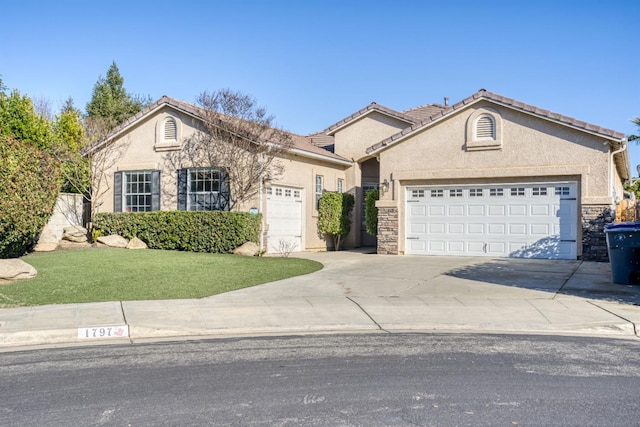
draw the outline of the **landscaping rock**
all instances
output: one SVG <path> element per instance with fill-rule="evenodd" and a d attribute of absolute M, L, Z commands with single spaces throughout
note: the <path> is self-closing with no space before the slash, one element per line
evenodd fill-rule
<path fill-rule="evenodd" d="M 38 241 L 33 251 L 40 252 L 44 252 L 53 251 L 57 248 L 58 244 L 58 238 L 54 232 L 49 225 L 45 225 L 45 226 L 40 234 Z"/>
<path fill-rule="evenodd" d="M 136 237 L 133 237 L 129 242 L 126 247 L 128 249 L 148 249 L 147 244 L 143 241 Z"/>
<path fill-rule="evenodd" d="M 87 242 L 87 231 L 84 227 L 77 225 L 71 226 L 63 228 L 63 238 L 61 239 L 79 243 Z"/>
<path fill-rule="evenodd" d="M 119 235 L 109 235 L 107 236 L 102 236 L 98 237 L 97 241 L 110 247 L 121 248 L 126 248 L 128 244 L 128 240 L 123 237 Z"/>
<path fill-rule="evenodd" d="M 85 249 L 90 248 L 93 246 L 88 242 L 73 242 L 66 240 L 61 240 L 58 244 L 58 248 L 61 249 L 65 250 L 69 249 L 73 250 L 74 249 Z"/>
<path fill-rule="evenodd" d="M 0 259 L 0 279 L 10 280 L 29 279 L 34 277 L 38 274 L 34 267 L 19 259 Z"/>
<path fill-rule="evenodd" d="M 253 256 L 257 255 L 259 251 L 259 246 L 252 242 L 247 242 L 232 251 L 234 255 L 249 256 Z"/>

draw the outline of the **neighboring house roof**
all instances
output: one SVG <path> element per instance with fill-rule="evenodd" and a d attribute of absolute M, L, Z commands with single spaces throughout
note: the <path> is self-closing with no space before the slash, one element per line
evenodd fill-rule
<path fill-rule="evenodd" d="M 427 105 L 421 106 L 411 109 L 404 111 L 404 114 L 413 117 L 419 121 L 425 120 L 447 108 L 448 107 L 438 104 L 429 104 Z"/>
<path fill-rule="evenodd" d="M 149 115 L 164 107 L 168 107 L 182 112 L 199 120 L 203 120 L 200 108 L 192 104 L 169 97 L 165 95 L 161 98 L 143 109 L 139 112 L 109 132 L 107 136 L 90 147 L 87 151 L 89 152 L 97 150 L 103 146 L 124 133 L 144 117 Z M 292 154 L 298 155 L 348 166 L 353 163 L 349 160 L 315 145 L 305 137 L 293 134 L 288 132 L 292 139 L 293 143 Z"/>
<path fill-rule="evenodd" d="M 417 123 L 419 120 L 412 116 L 392 109 L 373 102 L 372 103 L 349 116 L 330 126 L 320 133 L 331 135 L 343 127 L 354 121 L 362 118 L 372 113 L 377 112 L 410 124 Z"/>
<path fill-rule="evenodd" d="M 445 108 L 433 115 L 419 122 L 414 124 L 391 136 L 367 148 L 366 153 L 372 154 L 407 137 L 412 134 L 424 129 L 450 115 L 481 101 L 487 101 L 529 114 L 567 126 L 603 137 L 613 141 L 619 142 L 624 138 L 624 134 L 613 130 L 594 125 L 566 116 L 543 109 L 482 89 L 469 97 L 455 104 Z"/>

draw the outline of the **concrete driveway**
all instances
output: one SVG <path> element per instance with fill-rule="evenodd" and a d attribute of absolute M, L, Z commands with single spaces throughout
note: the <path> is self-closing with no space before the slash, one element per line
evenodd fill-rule
<path fill-rule="evenodd" d="M 203 337 L 278 334 L 365 332 L 389 333 L 407 331 L 425 332 L 434 331 L 448 332 L 455 331 L 502 333 L 589 334 L 635 338 L 640 319 L 640 286 L 615 285 L 611 281 L 609 264 L 577 261 L 403 256 L 376 255 L 358 251 L 306 252 L 295 255 L 324 263 L 324 268 L 318 272 L 201 299 L 108 302 L 0 309 L 0 346 L 10 346 L 88 342 L 79 338 L 78 328 L 124 325 L 126 333 L 115 341 L 134 341 L 181 337 Z"/>

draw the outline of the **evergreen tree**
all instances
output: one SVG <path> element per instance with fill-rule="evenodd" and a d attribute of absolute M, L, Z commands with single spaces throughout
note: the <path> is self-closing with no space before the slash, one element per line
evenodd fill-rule
<path fill-rule="evenodd" d="M 86 105 L 87 116 L 93 119 L 100 118 L 104 120 L 109 128 L 115 127 L 134 115 L 147 105 L 149 104 L 149 99 L 131 95 L 124 89 L 124 79 L 121 75 L 115 61 L 111 65 L 107 72 L 106 78 L 100 77 L 94 86 L 91 101 Z"/>

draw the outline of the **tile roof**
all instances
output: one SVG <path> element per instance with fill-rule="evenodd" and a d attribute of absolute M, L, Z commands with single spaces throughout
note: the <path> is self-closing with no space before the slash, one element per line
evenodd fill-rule
<path fill-rule="evenodd" d="M 321 132 L 328 135 L 345 125 L 371 112 L 379 112 L 411 124 L 418 122 L 416 118 L 404 113 L 403 113 L 373 102 L 372 103 L 347 117 L 332 125 Z"/>
<path fill-rule="evenodd" d="M 438 104 L 429 104 L 417 107 L 404 111 L 404 114 L 413 117 L 419 121 L 423 121 L 447 108 L 448 107 Z"/>
<path fill-rule="evenodd" d="M 611 139 L 620 140 L 625 137 L 623 133 L 591 124 L 566 116 L 543 109 L 482 89 L 474 94 L 453 105 L 447 107 L 427 118 L 406 128 L 399 132 L 373 145 L 366 149 L 366 153 L 370 154 L 391 144 L 392 144 L 410 134 L 426 127 L 438 120 L 481 100 L 487 100 L 499 104 L 568 126 L 581 130 L 599 135 Z"/>
<path fill-rule="evenodd" d="M 143 109 L 139 112 L 112 130 L 107 136 L 90 147 L 88 151 L 92 151 L 99 148 L 114 138 L 148 114 L 162 107 L 168 106 L 181 111 L 198 119 L 202 120 L 202 110 L 198 106 L 166 96 L 161 98 Z M 287 132 L 291 136 L 293 143 L 293 150 L 299 152 L 293 154 L 303 154 L 307 153 L 315 157 L 325 157 L 327 161 L 337 161 L 343 163 L 347 162 L 352 164 L 352 162 L 319 146 L 314 145 L 311 140 L 306 137 Z"/>

